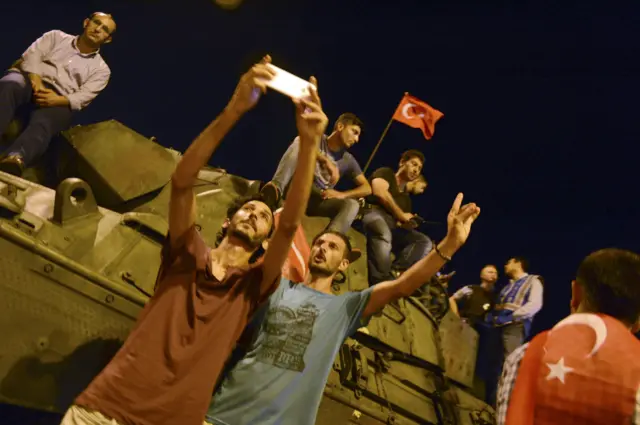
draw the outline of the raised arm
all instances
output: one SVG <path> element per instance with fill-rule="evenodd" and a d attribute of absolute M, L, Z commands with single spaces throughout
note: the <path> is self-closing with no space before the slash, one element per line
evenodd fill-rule
<path fill-rule="evenodd" d="M 261 63 L 254 66 L 242 76 L 230 101 L 221 114 L 194 140 L 177 165 L 172 177 L 172 183 L 169 212 L 169 230 L 172 246 L 195 222 L 196 213 L 195 198 L 193 188 L 199 172 L 208 162 L 211 156 L 227 133 L 231 130 L 240 117 L 255 106 L 259 99 L 260 92 L 264 93 L 266 89 L 265 81 L 272 77 L 273 73 L 264 65 L 270 62 L 270 57 L 266 56 Z"/>
<path fill-rule="evenodd" d="M 262 287 L 265 291 L 281 272 L 282 267 L 287 257 L 292 241 L 306 209 L 311 190 L 318 150 L 321 139 L 327 126 L 328 120 L 322 109 L 320 99 L 317 91 L 312 89 L 310 99 L 296 102 L 296 123 L 299 134 L 299 148 L 296 168 L 284 207 L 279 219 L 277 228 L 269 244 L 264 258 Z M 317 86 L 316 80 L 312 76 L 311 83 Z"/>
<path fill-rule="evenodd" d="M 448 234 L 429 254 L 403 273 L 396 280 L 383 282 L 374 286 L 373 290 L 363 316 L 367 317 L 377 312 L 390 302 L 411 295 L 434 275 L 458 250 L 466 242 L 473 223 L 480 213 L 480 209 L 473 203 L 461 206 L 463 196 L 460 192 L 456 198 L 448 215 Z"/>

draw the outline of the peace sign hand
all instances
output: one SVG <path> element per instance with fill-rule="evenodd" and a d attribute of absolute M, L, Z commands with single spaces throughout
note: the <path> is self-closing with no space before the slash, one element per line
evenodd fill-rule
<path fill-rule="evenodd" d="M 463 194 L 459 193 L 456 198 L 449 213 L 447 218 L 448 232 L 446 238 L 448 247 L 454 251 L 457 251 L 466 241 L 470 233 L 472 225 L 478 217 L 480 213 L 480 209 L 475 203 L 471 203 L 461 206 L 463 198 Z"/>

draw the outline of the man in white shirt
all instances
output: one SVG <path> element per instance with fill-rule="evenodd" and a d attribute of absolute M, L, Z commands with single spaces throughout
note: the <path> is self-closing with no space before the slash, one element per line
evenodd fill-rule
<path fill-rule="evenodd" d="M 6 149 L 0 163 L 0 170 L 16 175 L 21 175 L 23 170 L 45 152 L 52 137 L 70 125 L 73 112 L 83 109 L 106 87 L 110 77 L 110 70 L 99 53 L 100 46 L 111 42 L 116 26 L 113 16 L 97 11 L 83 21 L 84 30 L 81 35 L 75 36 L 56 30 L 49 31 L 36 40 L 23 54 L 19 63 L 0 79 L 0 135 L 4 132 L 20 107 L 29 107 L 28 124 L 18 138 Z"/>

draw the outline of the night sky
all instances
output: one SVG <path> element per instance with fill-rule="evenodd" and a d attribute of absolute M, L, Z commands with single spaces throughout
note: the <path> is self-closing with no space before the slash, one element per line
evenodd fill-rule
<path fill-rule="evenodd" d="M 383 2 L 368 1 L 246 0 L 242 8 L 229 13 L 204 0 L 160 1 L 3 1 L 0 61 L 8 66 L 42 33 L 54 28 L 77 34 L 83 18 L 96 9 L 114 14 L 118 27 L 114 41 L 101 51 L 112 71 L 111 83 L 90 107 L 75 117 L 80 125 L 114 118 L 146 136 L 156 136 L 163 145 L 182 150 L 223 109 L 241 73 L 267 52 L 275 64 L 303 77 L 317 75 L 322 102 L 331 124 L 341 112 L 354 112 L 366 122 L 362 138 L 352 151 L 363 166 L 405 91 L 409 92 L 445 113 L 431 141 L 426 142 L 419 131 L 394 122 L 371 168 L 395 166 L 402 150 L 420 148 L 427 157 L 424 173 L 430 184 L 425 194 L 413 200 L 417 212 L 428 220 L 443 221 L 458 190 L 483 208 L 469 241 L 447 269 L 459 271 L 451 286 L 477 283 L 479 270 L 486 263 L 504 264 L 509 256 L 522 255 L 530 258 L 531 272 L 545 276 L 545 306 L 534 322 L 535 331 L 549 328 L 569 312 L 570 282 L 581 259 L 596 249 L 615 246 L 640 251 L 638 180 L 638 99 L 640 95 L 640 5 L 605 2 L 501 2 L 411 1 Z M 282 154 L 295 135 L 292 105 L 286 97 L 272 92 L 233 131 L 209 163 L 250 179 L 270 179 Z M 445 226 L 426 226 L 425 231 L 436 240 L 444 236 Z"/>

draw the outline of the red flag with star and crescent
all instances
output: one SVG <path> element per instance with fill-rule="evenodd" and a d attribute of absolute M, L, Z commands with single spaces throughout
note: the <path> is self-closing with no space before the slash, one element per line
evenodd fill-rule
<path fill-rule="evenodd" d="M 573 314 L 559 323 L 550 331 L 537 335 L 527 348 L 519 369 L 507 411 L 506 425 L 627 425 L 632 423 L 640 396 L 640 341 L 619 321 L 609 316 L 598 314 Z"/>
<path fill-rule="evenodd" d="M 443 117 L 444 114 L 426 103 L 411 95 L 405 93 L 405 95 L 397 108 L 393 116 L 394 120 L 401 122 L 413 128 L 421 129 L 425 138 L 429 140 L 433 137 L 435 130 L 435 125 L 439 119 Z"/>

